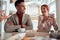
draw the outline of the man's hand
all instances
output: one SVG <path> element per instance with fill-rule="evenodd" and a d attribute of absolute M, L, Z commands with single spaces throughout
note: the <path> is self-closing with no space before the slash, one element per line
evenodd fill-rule
<path fill-rule="evenodd" d="M 10 21 L 6 22 L 10 25 L 14 25 L 12 21 Z"/>
<path fill-rule="evenodd" d="M 23 29 L 24 28 L 28 27 L 26 25 L 22 25 Z"/>

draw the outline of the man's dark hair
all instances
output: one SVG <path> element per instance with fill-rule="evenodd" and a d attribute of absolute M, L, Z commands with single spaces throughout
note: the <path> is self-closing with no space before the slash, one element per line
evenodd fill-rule
<path fill-rule="evenodd" d="M 20 3 L 25 1 L 23 0 L 17 0 L 15 3 L 15 7 Z"/>

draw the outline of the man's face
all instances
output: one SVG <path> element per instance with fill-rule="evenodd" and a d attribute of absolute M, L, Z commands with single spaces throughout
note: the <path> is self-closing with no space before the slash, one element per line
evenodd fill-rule
<path fill-rule="evenodd" d="M 17 11 L 20 12 L 24 13 L 25 11 L 25 7 L 24 2 L 19 3 L 16 7 Z"/>

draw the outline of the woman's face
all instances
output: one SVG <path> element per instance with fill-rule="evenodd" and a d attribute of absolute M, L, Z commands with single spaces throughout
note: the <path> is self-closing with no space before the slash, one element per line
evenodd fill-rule
<path fill-rule="evenodd" d="M 45 16 L 48 15 L 48 11 L 46 7 L 42 6 L 41 11 L 43 16 L 44 14 Z"/>

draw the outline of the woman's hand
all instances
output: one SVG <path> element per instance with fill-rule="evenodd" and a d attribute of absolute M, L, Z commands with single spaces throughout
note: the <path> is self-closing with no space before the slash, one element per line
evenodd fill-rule
<path fill-rule="evenodd" d="M 2 15 L 3 17 L 4 15 L 4 10 L 0 10 L 0 21 L 4 20 L 3 19 Z"/>

